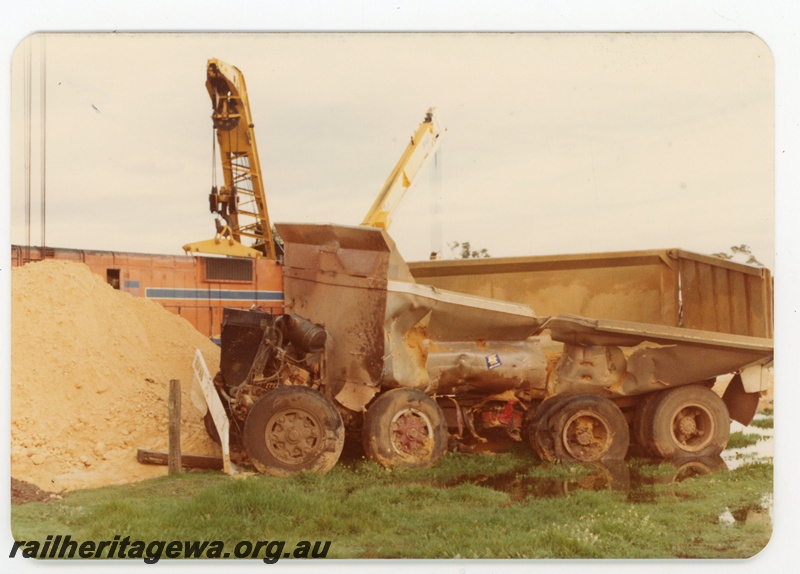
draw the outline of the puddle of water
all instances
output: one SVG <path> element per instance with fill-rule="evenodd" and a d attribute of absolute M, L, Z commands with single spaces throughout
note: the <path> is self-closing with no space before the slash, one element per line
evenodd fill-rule
<path fill-rule="evenodd" d="M 611 490 L 626 492 L 631 502 L 655 502 L 661 500 L 673 500 L 685 496 L 668 487 L 690 478 L 729 469 L 721 457 L 709 457 L 670 462 L 658 461 L 643 465 L 641 460 L 632 464 L 622 461 L 614 463 L 583 465 L 562 465 L 542 464 L 519 470 L 495 475 L 463 477 L 441 484 L 442 487 L 452 487 L 464 484 L 472 484 L 508 493 L 513 502 L 521 502 L 528 498 L 566 497 L 577 491 L 586 490 L 592 491 Z"/>
<path fill-rule="evenodd" d="M 720 457 L 687 458 L 675 461 L 655 460 L 638 460 L 631 464 L 623 461 L 613 464 L 573 465 L 553 465 L 541 464 L 511 472 L 488 476 L 461 477 L 440 485 L 445 488 L 467 483 L 509 493 L 513 502 L 520 502 L 530 497 L 554 497 L 567 496 L 578 490 L 615 490 L 627 492 L 630 502 L 652 502 L 680 499 L 688 495 L 669 487 L 690 478 L 723 471 L 733 470 L 748 462 L 773 461 L 773 430 L 750 426 L 746 427 L 734 422 L 731 427 L 731 432 L 741 431 L 747 434 L 756 434 L 762 437 L 756 444 L 747 447 L 725 450 Z M 721 523 L 732 523 L 760 519 L 771 520 L 771 502 L 767 502 L 757 508 L 729 510 L 719 517 Z M 765 418 L 762 414 L 756 418 Z"/>
<path fill-rule="evenodd" d="M 446 481 L 429 480 L 421 483 L 432 487 L 447 488 L 470 484 L 508 493 L 512 504 L 531 498 L 567 497 L 578 491 L 614 490 L 626 493 L 628 501 L 634 503 L 652 503 L 682 500 L 689 496 L 680 488 L 672 488 L 685 480 L 708 474 L 733 470 L 748 462 L 773 462 L 774 431 L 732 422 L 731 433 L 740 431 L 746 434 L 756 434 L 763 438 L 753 446 L 725 450 L 720 457 L 689 458 L 676 461 L 637 459 L 609 464 L 565 464 L 533 463 L 509 472 L 491 475 L 465 476 Z M 773 524 L 773 497 L 770 492 L 757 506 L 729 509 L 719 515 L 718 522 L 722 525 L 729 525 L 762 521 Z M 343 452 L 344 465 L 363 460 L 363 453 L 356 452 L 349 457 Z M 756 418 L 765 418 L 762 414 Z"/>
<path fill-rule="evenodd" d="M 772 462 L 774 455 L 774 429 L 766 429 L 753 426 L 744 426 L 736 422 L 731 422 L 731 433 L 737 432 L 742 432 L 747 435 L 759 435 L 760 439 L 753 445 L 745 447 L 733 449 L 728 449 L 722 452 L 722 456 L 731 471 L 747 463 L 762 461 Z M 763 415 L 757 413 L 755 420 L 768 418 Z"/>
<path fill-rule="evenodd" d="M 563 476 L 567 467 L 552 465 L 544 465 L 540 467 L 551 469 L 553 474 L 562 476 L 555 477 L 527 475 L 525 469 L 488 476 L 461 477 L 443 484 L 442 487 L 451 487 L 463 484 L 472 484 L 508 493 L 513 502 L 520 502 L 530 497 L 541 498 L 568 496 L 578 490 L 627 490 L 630 482 L 628 466 L 624 463 L 613 465 L 589 465 L 585 467 L 575 466 L 569 468 L 574 476 Z"/>

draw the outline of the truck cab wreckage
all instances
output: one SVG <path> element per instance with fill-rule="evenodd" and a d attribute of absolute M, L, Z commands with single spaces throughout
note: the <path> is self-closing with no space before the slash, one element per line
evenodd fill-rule
<path fill-rule="evenodd" d="M 716 456 L 727 446 L 731 418 L 748 425 L 768 384 L 774 349 L 772 338 L 568 314 L 538 316 L 530 305 L 446 290 L 417 282 L 386 231 L 377 228 L 303 224 L 278 224 L 285 245 L 284 284 L 286 314 L 278 317 L 259 311 L 226 310 L 223 324 L 221 366 L 213 382 L 230 425 L 230 444 L 263 473 L 282 477 L 303 471 L 325 472 L 335 466 L 346 440 L 361 440 L 366 455 L 386 467 L 434 465 L 454 442 L 478 443 L 495 433 L 528 443 L 540 459 L 587 462 L 623 459 L 633 443 L 646 455 L 665 458 Z M 722 398 L 711 389 L 717 376 L 733 375 Z M 218 438 L 219 416 L 206 413 L 206 429 Z M 771 337 L 771 302 L 760 309 Z M 769 273 L 759 276 L 763 293 L 772 294 Z"/>

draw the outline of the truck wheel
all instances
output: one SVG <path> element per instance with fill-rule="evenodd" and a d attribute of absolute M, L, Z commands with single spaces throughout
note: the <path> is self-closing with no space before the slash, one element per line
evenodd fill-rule
<path fill-rule="evenodd" d="M 205 429 L 210 439 L 216 444 L 221 445 L 221 440 L 215 424 L 211 415 L 210 411 L 207 410 L 204 419 L 204 423 Z"/>
<path fill-rule="evenodd" d="M 236 449 L 241 449 L 241 433 L 238 426 L 239 422 L 231 417 L 229 412 L 226 408 L 229 420 L 229 433 L 230 447 Z M 206 432 L 211 440 L 218 445 L 221 445 L 221 440 L 215 424 L 211 415 L 210 411 L 207 410 L 204 419 L 204 424 Z"/>
<path fill-rule="evenodd" d="M 338 460 L 344 444 L 344 426 L 337 408 L 327 397 L 313 389 L 301 386 L 289 386 L 275 389 L 266 393 L 255 403 L 246 417 L 243 432 L 244 447 L 253 465 L 262 473 L 273 476 L 288 476 L 304 471 L 324 473 L 330 470 Z"/>
<path fill-rule="evenodd" d="M 642 455 L 649 456 L 655 456 L 654 447 L 651 440 L 651 432 L 648 427 L 652 420 L 654 409 L 661 396 L 661 392 L 652 392 L 641 399 L 636 407 L 631 427 L 631 442 L 640 447 Z"/>
<path fill-rule="evenodd" d="M 595 394 L 576 394 L 566 401 L 550 415 L 548 426 L 553 437 L 555 455 L 560 460 L 567 461 L 588 462 L 624 459 L 630 443 L 629 429 L 625 417 L 618 407 L 610 400 Z"/>
<path fill-rule="evenodd" d="M 366 455 L 387 468 L 400 467 L 417 468 L 433 466 L 443 455 L 447 446 L 448 434 L 444 415 L 434 399 L 419 390 L 400 388 L 383 393 L 368 407 L 364 419 L 362 439 Z"/>
<path fill-rule="evenodd" d="M 525 434 L 529 444 L 540 460 L 547 462 L 553 462 L 557 460 L 554 445 L 553 435 L 550 431 L 549 426 L 549 416 L 574 395 L 556 395 L 545 400 L 536 410 L 534 415 L 528 422 L 525 428 Z"/>
<path fill-rule="evenodd" d="M 716 456 L 720 454 L 726 445 L 730 432 L 730 418 L 725 404 L 717 394 L 705 386 L 693 384 L 674 388 L 661 393 L 653 408 L 651 421 L 646 426 L 649 436 L 645 438 L 652 444 L 653 455 L 665 458 L 673 458 L 689 456 L 701 457 Z"/>

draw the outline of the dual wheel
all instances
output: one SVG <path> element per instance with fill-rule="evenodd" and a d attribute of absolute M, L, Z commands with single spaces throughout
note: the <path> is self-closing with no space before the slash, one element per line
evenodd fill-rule
<path fill-rule="evenodd" d="M 549 462 L 564 461 L 590 462 L 620 460 L 624 458 L 630 442 L 628 425 L 625 417 L 618 407 L 610 400 L 594 394 L 572 394 L 555 396 L 543 402 L 525 424 L 528 442 L 541 460 Z"/>
<path fill-rule="evenodd" d="M 653 393 L 638 404 L 632 427 L 632 439 L 639 445 L 646 455 L 662 458 L 711 457 L 718 456 L 726 446 L 730 432 L 730 418 L 726 405 L 720 397 L 706 386 L 694 384 Z"/>
<path fill-rule="evenodd" d="M 642 400 L 637 407 L 630 430 L 624 415 L 611 400 L 592 394 L 559 395 L 544 401 L 526 423 L 526 430 L 529 443 L 540 459 L 551 462 L 559 460 L 587 462 L 624 459 L 631 441 L 639 445 L 645 455 L 668 459 L 692 457 L 714 457 L 721 453 L 729 438 L 730 420 L 726 405 L 718 395 L 703 385 L 693 384 L 653 393 Z"/>

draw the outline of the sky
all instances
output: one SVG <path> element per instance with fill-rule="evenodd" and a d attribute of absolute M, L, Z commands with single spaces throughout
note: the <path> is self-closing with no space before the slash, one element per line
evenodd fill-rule
<path fill-rule="evenodd" d="M 214 56 L 240 68 L 247 81 L 272 220 L 359 223 L 428 107 L 434 106 L 444 128 L 438 177 L 423 173 L 397 213 L 390 232 L 408 260 L 428 257 L 435 197 L 441 197 L 443 239 L 485 247 L 495 256 L 677 247 L 711 254 L 745 242 L 776 274 L 776 435 L 790 437 L 800 434 L 800 418 L 789 416 L 799 397 L 793 379 L 800 366 L 794 347 L 800 335 L 796 292 L 800 277 L 797 230 L 800 213 L 800 78 L 799 5 L 792 0 L 616 0 L 597 4 L 580 0 L 482 2 L 475 0 L 421 2 L 278 0 L 262 5 L 249 0 L 184 2 L 74 0 L 68 3 L 28 0 L 3 19 L 0 38 L 7 64 L 0 93 L 4 171 L 0 228 L 9 242 L 25 242 L 22 88 L 20 42 L 37 31 L 102 32 L 181 32 L 180 37 L 83 37 L 47 38 L 47 245 L 180 254 L 182 244 L 211 237 L 214 229 L 206 198 L 211 182 L 210 102 L 204 86 L 206 60 Z M 793 519 L 800 511 L 793 484 L 798 469 L 789 440 L 776 440 L 776 523 L 771 545 L 747 565 L 770 568 L 796 560 Z M 191 36 L 192 31 L 506 32 L 479 38 L 291 37 Z M 714 35 L 602 36 L 572 35 L 573 32 L 718 32 Z M 0 371 L 10 373 L 9 323 L 0 323 Z M 33 112 L 38 112 L 39 45 L 31 41 Z M 32 142 L 32 190 L 40 190 L 39 140 Z M 8 317 L 10 272 L 0 264 L 0 297 Z M 483 565 L 457 561 L 436 567 L 451 572 L 477 572 Z M 584 571 L 584 563 L 535 564 L 543 571 Z M 591 563 L 594 570 L 639 570 L 640 563 Z M 529 563 L 502 563 L 502 571 L 528 571 Z M 678 563 L 647 563 L 651 571 L 673 571 Z M 704 569 L 729 572 L 730 564 L 703 564 Z M 8 529 L 0 529 L 0 545 L 11 545 Z M 31 243 L 38 245 L 42 231 L 34 224 Z M 0 459 L 7 460 L 8 441 L 0 441 Z M 39 118 L 33 118 L 32 135 L 40 136 Z M 546 31 L 549 37 L 507 34 Z M 38 205 L 32 205 L 32 223 L 40 221 Z M 354 567 L 325 565 L 325 571 Z M 8 427 L 8 408 L 0 422 Z"/>
<path fill-rule="evenodd" d="M 239 68 L 246 79 L 271 221 L 359 224 L 428 108 L 433 106 L 443 134 L 438 158 L 422 171 L 395 215 L 390 233 L 407 260 L 426 259 L 433 250 L 452 256 L 447 244 L 465 240 L 497 257 L 680 247 L 708 254 L 746 243 L 764 264 L 774 266 L 774 67 L 771 52 L 763 40 L 750 33 L 619 34 L 451 33 L 429 34 L 89 34 L 31 35 L 14 53 L 11 84 L 12 131 L 11 238 L 14 244 L 41 244 L 41 196 L 46 194 L 45 239 L 48 246 L 177 254 L 185 243 L 213 237 L 214 226 L 206 198 L 212 184 L 211 102 L 204 85 L 207 59 L 215 57 Z M 31 146 L 30 182 L 25 179 L 25 148 Z M 29 95 L 30 143 L 26 139 L 26 99 Z M 30 186 L 30 227 L 27 223 L 26 187 Z"/>

